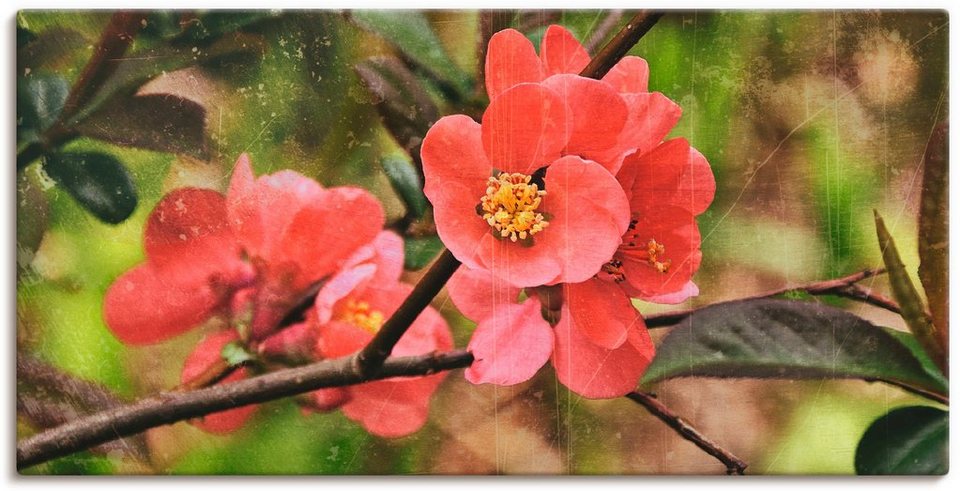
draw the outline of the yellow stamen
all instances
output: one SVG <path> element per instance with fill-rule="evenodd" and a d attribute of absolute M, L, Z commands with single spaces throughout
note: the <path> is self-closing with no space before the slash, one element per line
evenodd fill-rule
<path fill-rule="evenodd" d="M 524 240 L 543 230 L 549 224 L 543 214 L 536 211 L 541 203 L 542 197 L 546 195 L 546 190 L 539 190 L 537 184 L 530 184 L 531 176 L 518 173 L 500 173 L 498 177 L 490 177 L 486 193 L 481 199 L 478 212 L 500 238 L 508 238 L 512 241 Z"/>
<path fill-rule="evenodd" d="M 654 267 L 661 273 L 665 273 L 668 271 L 672 260 L 668 259 L 661 261 L 657 259 L 663 255 L 665 251 L 665 245 L 658 243 L 655 239 L 650 239 L 647 245 L 648 261 Z"/>
<path fill-rule="evenodd" d="M 381 311 L 371 309 L 369 303 L 364 301 L 356 301 L 353 299 L 348 299 L 338 318 L 343 321 L 364 329 L 372 333 L 377 333 L 384 323 L 386 319 Z"/>

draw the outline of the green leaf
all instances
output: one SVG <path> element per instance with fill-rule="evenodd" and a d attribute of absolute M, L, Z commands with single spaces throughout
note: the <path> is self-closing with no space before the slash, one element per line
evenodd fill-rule
<path fill-rule="evenodd" d="M 644 385 L 675 377 L 696 376 L 727 378 L 778 378 L 791 379 L 856 378 L 884 381 L 944 394 L 946 389 L 940 380 L 929 375 L 909 350 L 887 331 L 843 310 L 814 303 L 785 300 L 759 299 L 721 303 L 696 311 L 679 324 L 662 342 L 653 361 L 643 379 Z"/>
<path fill-rule="evenodd" d="M 885 327 L 881 328 L 895 338 L 909 350 L 921 365 L 923 369 L 932 379 L 936 380 L 942 389 L 940 392 L 946 394 L 949 384 L 948 380 L 940 370 L 934 361 L 929 357 L 913 334 Z"/>
<path fill-rule="evenodd" d="M 18 143 L 36 140 L 42 132 L 55 122 L 61 111 L 68 95 L 70 88 L 68 83 L 64 78 L 57 75 L 33 75 L 18 79 L 17 94 L 17 137 Z"/>
<path fill-rule="evenodd" d="M 865 475 L 945 475 L 949 470 L 948 447 L 948 412 L 930 406 L 909 406 L 895 409 L 873 422 L 863 436 L 858 445 L 855 458 L 856 474 Z"/>
<path fill-rule="evenodd" d="M 204 160 L 208 158 L 209 149 L 204 128 L 206 110 L 193 101 L 169 94 L 151 94 L 135 96 L 113 98 L 98 111 L 76 125 L 78 132 L 82 135 L 119 145 L 180 154 L 187 154 Z"/>
<path fill-rule="evenodd" d="M 396 153 L 385 156 L 382 163 L 384 170 L 391 185 L 406 206 L 408 211 L 414 219 L 422 218 L 428 207 L 428 203 L 422 191 L 423 185 L 420 177 L 410 161 L 403 154 Z"/>
<path fill-rule="evenodd" d="M 418 270 L 429 264 L 443 248 L 443 244 L 437 236 L 429 236 L 431 237 L 409 238 L 404 240 L 405 258 L 404 265 L 407 270 Z"/>
<path fill-rule="evenodd" d="M 231 366 L 237 366 L 247 362 L 255 360 L 255 356 L 242 347 L 240 343 L 234 341 L 223 346 L 221 353 L 221 357 Z"/>
<path fill-rule="evenodd" d="M 403 56 L 442 80 L 450 84 L 462 94 L 469 92 L 471 83 L 468 76 L 450 59 L 423 12 L 406 10 L 353 10 L 350 18 L 363 28 L 380 36 L 398 50 Z"/>
<path fill-rule="evenodd" d="M 419 158 L 419 147 L 427 131 L 439 117 L 439 111 L 419 80 L 409 71 L 405 65 L 395 58 L 373 57 L 356 65 L 356 71 L 375 100 L 378 111 L 382 117 L 385 126 L 399 145 L 415 158 Z"/>
<path fill-rule="evenodd" d="M 192 40 L 203 40 L 238 31 L 251 24 L 270 18 L 275 18 L 279 15 L 276 11 L 264 10 L 239 10 L 235 11 L 223 10 L 213 10 L 180 20 L 183 27 L 182 37 Z"/>
<path fill-rule="evenodd" d="M 933 323 L 938 331 L 946 333 L 948 328 L 948 245 L 949 241 L 948 224 L 948 151 L 947 142 L 948 126 L 946 122 L 937 126 L 928 143 L 924 158 L 924 168 L 919 223 L 918 248 L 920 260 L 918 275 L 927 297 Z"/>
<path fill-rule="evenodd" d="M 130 216 L 137 204 L 137 194 L 132 180 L 122 163 L 110 155 L 100 153 L 87 152 L 83 153 L 56 153 L 45 160 L 44 169 L 48 175 L 62 185 L 76 201 L 102 221 L 112 224 L 118 224 Z"/>
<path fill-rule="evenodd" d="M 878 212 L 874 211 L 877 235 L 894 296 L 901 308 L 901 316 L 929 356 L 943 369 L 946 364 L 945 346 L 939 344 L 947 338 L 941 335 L 933 324 L 916 289 L 905 268 L 892 238 Z"/>

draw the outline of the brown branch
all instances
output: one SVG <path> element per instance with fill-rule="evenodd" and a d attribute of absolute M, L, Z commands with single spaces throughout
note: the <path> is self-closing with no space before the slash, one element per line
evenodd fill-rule
<path fill-rule="evenodd" d="M 439 292 L 461 264 L 450 251 L 445 249 L 397 310 L 381 328 L 370 342 L 356 357 L 357 369 L 360 373 L 369 376 L 376 373 L 384 361 L 390 354 L 393 348 L 413 322 Z"/>
<path fill-rule="evenodd" d="M 224 384 L 189 392 L 170 392 L 157 395 L 129 405 L 97 413 L 30 437 L 17 443 L 17 468 L 22 469 L 122 437 L 135 434 L 156 427 L 246 405 L 265 402 L 327 387 L 336 387 L 401 376 L 420 376 L 468 366 L 473 362 L 473 355 L 466 351 L 454 351 L 446 353 L 435 353 L 418 356 L 388 358 L 373 376 L 361 374 L 355 355 L 278 371 L 232 383 Z"/>
<path fill-rule="evenodd" d="M 751 300 L 777 296 L 799 291 L 811 295 L 836 295 L 860 301 L 899 313 L 899 306 L 893 301 L 882 295 L 874 293 L 869 289 L 856 284 L 860 281 L 884 273 L 884 269 L 867 269 L 844 277 L 828 280 L 814 282 L 803 285 L 786 287 L 737 299 L 741 300 Z M 645 318 L 646 326 L 650 328 L 673 326 L 700 309 L 698 308 L 651 315 Z"/>
<path fill-rule="evenodd" d="M 663 16 L 663 12 L 653 12 L 644 10 L 637 13 L 597 54 L 580 74 L 582 76 L 599 79 L 603 77 L 655 24 Z"/>
<path fill-rule="evenodd" d="M 605 17 L 591 34 L 587 41 L 584 43 L 584 47 L 588 53 L 593 53 L 596 48 L 604 41 L 609 34 L 617 25 L 624 14 L 623 10 L 617 9 L 609 11 Z"/>
<path fill-rule="evenodd" d="M 640 392 L 630 392 L 626 397 L 641 405 L 673 430 L 683 438 L 693 443 L 698 447 L 721 462 L 726 466 L 727 474 L 744 474 L 747 463 L 705 436 L 660 401 L 652 394 Z"/>
<path fill-rule="evenodd" d="M 42 388 L 78 402 L 89 409 L 98 410 L 117 407 L 123 405 L 122 401 L 106 388 L 98 384 L 80 379 L 30 356 L 17 353 L 17 379 L 18 385 L 22 384 L 32 387 Z"/>

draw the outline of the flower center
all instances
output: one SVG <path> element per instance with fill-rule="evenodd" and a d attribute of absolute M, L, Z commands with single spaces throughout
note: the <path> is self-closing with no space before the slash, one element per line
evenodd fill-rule
<path fill-rule="evenodd" d="M 377 333 L 385 322 L 385 318 L 382 312 L 372 309 L 368 302 L 349 299 L 346 303 L 339 316 L 340 320 L 344 321 L 366 330 L 372 333 Z"/>
<path fill-rule="evenodd" d="M 540 190 L 537 184 L 530 184 L 531 176 L 519 173 L 501 173 L 496 177 L 490 177 L 486 191 L 477 208 L 478 213 L 490 226 L 493 232 L 500 238 L 508 238 L 512 241 L 524 240 L 543 230 L 549 223 L 542 212 L 536 212 L 546 191 Z"/>

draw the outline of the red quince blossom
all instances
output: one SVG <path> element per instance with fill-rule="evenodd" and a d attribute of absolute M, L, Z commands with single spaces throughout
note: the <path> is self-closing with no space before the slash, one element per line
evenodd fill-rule
<path fill-rule="evenodd" d="M 591 398 L 618 397 L 631 391 L 653 357 L 655 351 L 641 317 L 631 303 L 630 296 L 659 303 L 677 303 L 699 292 L 691 278 L 701 263 L 700 236 L 695 219 L 712 201 L 715 185 L 707 160 L 683 139 L 662 141 L 680 117 L 680 108 L 661 94 L 647 92 L 648 66 L 643 59 L 626 56 L 602 80 L 589 83 L 574 75 L 591 61 L 582 46 L 564 29 L 554 25 L 546 32 L 538 57 L 528 40 L 516 31 L 502 31 L 491 38 L 487 61 L 487 89 L 492 101 L 482 123 L 499 102 L 525 87 L 537 87 L 548 96 L 551 89 L 566 105 L 571 136 L 559 149 L 562 155 L 575 154 L 582 162 L 595 163 L 617 176 L 618 190 L 608 192 L 616 201 L 623 192 L 629 204 L 630 220 L 613 253 L 603 259 L 608 249 L 597 241 L 588 227 L 559 229 L 566 242 L 596 248 L 579 263 L 587 274 L 559 276 L 537 283 L 542 278 L 522 271 L 515 256 L 484 254 L 482 239 L 471 237 L 476 220 L 470 221 L 455 189 L 444 195 L 444 182 L 455 182 L 464 187 L 463 162 L 473 157 L 468 121 L 459 120 L 460 134 L 442 126 L 438 138 L 450 152 L 445 162 L 439 152 L 428 168 L 428 140 L 424 144 L 424 160 L 428 186 L 435 177 L 435 212 L 439 233 L 455 255 L 467 249 L 472 239 L 475 257 L 459 258 L 467 265 L 455 274 L 448 286 L 452 299 L 465 315 L 479 323 L 468 347 L 477 359 L 465 374 L 474 383 L 516 384 L 532 377 L 549 359 L 554 367 L 559 381 L 578 394 Z M 524 117 L 537 111 L 517 110 L 509 112 L 499 109 L 497 122 L 505 140 L 524 140 L 525 148 L 550 149 L 551 139 L 514 137 L 505 129 L 525 128 Z M 576 202 L 574 213 L 596 223 L 603 216 Z M 560 260 L 577 261 L 581 256 L 563 256 L 547 250 Z M 494 155 L 487 147 L 486 159 L 495 162 Z M 553 190 L 548 182 L 543 203 Z M 628 109 L 621 119 L 620 104 Z M 483 200 L 476 211 L 487 210 Z M 563 128 L 554 118 L 552 128 Z M 445 238 L 443 220 L 449 220 Z M 516 281 L 524 273 L 528 281 Z M 462 161 L 450 162 L 456 154 Z M 511 247 L 503 240 L 501 248 Z"/>
<path fill-rule="evenodd" d="M 318 292 L 313 308 L 309 310 L 304 321 L 285 328 L 264 340 L 258 347 L 258 353 L 268 358 L 319 360 L 347 356 L 363 348 L 409 294 L 411 287 L 399 281 L 403 263 L 403 239 L 391 232 L 381 232 L 374 242 L 361 248 L 347 261 L 342 270 L 331 277 Z M 308 395 L 307 408 L 318 411 L 342 410 L 347 417 L 357 422 L 372 434 L 387 437 L 400 437 L 416 432 L 426 423 L 430 399 L 445 376 L 444 372 L 422 377 L 398 377 L 351 386 L 317 390 Z M 450 350 L 454 344 L 448 326 L 436 310 L 429 307 L 420 314 L 391 352 L 399 357 Z M 184 381 L 216 361 L 224 345 L 237 337 L 233 331 L 213 335 L 200 345 L 184 366 Z M 243 425 L 255 406 L 247 406 L 209 415 L 195 424 L 204 430 L 222 433 L 232 431 Z M 241 369 L 230 376 L 230 381 L 242 378 Z"/>
<path fill-rule="evenodd" d="M 530 42 L 516 30 L 500 31 L 491 38 L 486 63 L 486 85 L 491 101 L 479 124 L 463 114 L 441 118 L 427 133 L 421 150 L 425 176 L 425 194 L 434 206 L 438 235 L 454 255 L 469 268 L 492 270 L 517 288 L 562 282 L 579 283 L 592 277 L 613 255 L 629 225 L 629 207 L 622 187 L 613 178 L 628 154 L 653 150 L 679 119 L 680 108 L 661 94 L 646 92 L 647 65 L 641 58 L 626 57 L 601 81 L 575 75 L 590 62 L 586 51 L 565 29 L 552 25 L 546 32 L 539 57 Z"/>
<path fill-rule="evenodd" d="M 123 343 L 137 345 L 158 342 L 185 332 L 219 313 L 232 323 L 249 325 L 252 340 L 261 340 L 271 334 L 286 313 L 314 283 L 334 273 L 361 246 L 372 241 L 385 223 L 381 204 L 364 189 L 348 187 L 326 189 L 313 180 L 292 171 L 282 171 L 255 179 L 248 156 L 244 154 L 239 158 L 226 196 L 209 189 L 185 188 L 174 190 L 159 201 L 149 217 L 143 235 L 147 260 L 119 277 L 107 290 L 103 312 L 107 326 Z"/>

